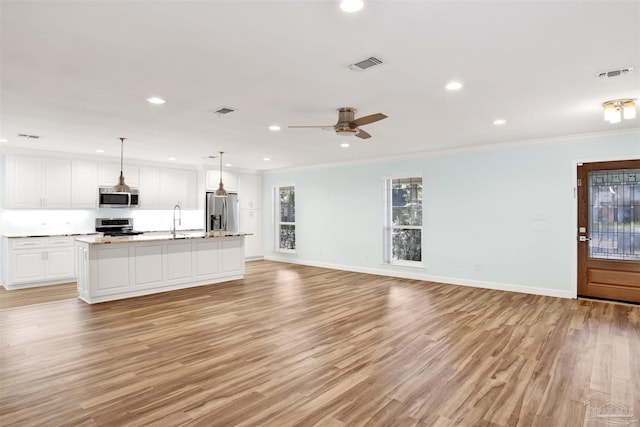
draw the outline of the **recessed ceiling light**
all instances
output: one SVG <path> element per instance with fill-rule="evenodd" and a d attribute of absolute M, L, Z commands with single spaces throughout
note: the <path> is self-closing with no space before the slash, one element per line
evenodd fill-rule
<path fill-rule="evenodd" d="M 349 147 L 351 145 L 348 143 L 342 143 L 341 142 L 340 147 L 345 148 Z"/>
<path fill-rule="evenodd" d="M 146 99 L 148 102 L 153 104 L 160 105 L 164 104 L 167 102 L 163 99 L 158 97 L 151 97 Z"/>
<path fill-rule="evenodd" d="M 451 81 L 445 86 L 446 90 L 451 91 L 455 91 L 459 90 L 463 87 L 462 83 L 455 81 Z"/>
<path fill-rule="evenodd" d="M 104 150 L 102 149 L 96 149 L 96 152 L 99 153 L 104 153 Z"/>
<path fill-rule="evenodd" d="M 278 131 L 282 128 L 280 126 L 276 125 L 271 125 L 270 127 L 269 125 L 269 130 L 274 131 Z"/>
<path fill-rule="evenodd" d="M 506 119 L 497 119 L 493 121 L 494 126 L 495 125 L 503 125 L 507 123 Z"/>
<path fill-rule="evenodd" d="M 268 161 L 272 160 L 268 157 L 263 158 L 264 161 Z"/>
<path fill-rule="evenodd" d="M 7 142 L 8 142 L 8 140 L 3 138 L 1 140 L 0 138 L 0 142 L 4 142 L 2 143 Z"/>
<path fill-rule="evenodd" d="M 176 159 L 175 157 L 168 157 L 168 160 L 173 161 L 177 160 Z"/>
<path fill-rule="evenodd" d="M 363 8 L 364 4 L 365 3 L 361 0 L 342 0 L 340 4 L 340 8 L 345 12 L 349 13 L 353 13 L 359 11 Z"/>

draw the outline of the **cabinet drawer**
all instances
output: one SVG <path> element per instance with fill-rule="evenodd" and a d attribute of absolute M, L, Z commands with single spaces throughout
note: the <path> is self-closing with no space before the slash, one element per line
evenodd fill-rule
<path fill-rule="evenodd" d="M 69 246 L 73 246 L 75 238 L 73 237 L 51 237 L 47 239 L 46 246 L 53 247 Z"/>
<path fill-rule="evenodd" d="M 19 238 L 17 239 L 9 239 L 11 249 L 25 249 L 42 248 L 46 246 L 47 238 Z"/>

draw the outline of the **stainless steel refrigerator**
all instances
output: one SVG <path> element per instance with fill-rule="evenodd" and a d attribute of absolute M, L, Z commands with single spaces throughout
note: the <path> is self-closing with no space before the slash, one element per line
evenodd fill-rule
<path fill-rule="evenodd" d="M 206 192 L 205 224 L 206 232 L 217 231 L 224 231 L 234 233 L 239 232 L 239 215 L 238 194 L 229 192 L 227 197 L 216 197 L 214 192 Z"/>

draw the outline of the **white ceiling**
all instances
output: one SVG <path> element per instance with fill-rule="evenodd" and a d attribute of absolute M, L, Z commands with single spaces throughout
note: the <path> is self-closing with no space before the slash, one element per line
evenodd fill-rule
<path fill-rule="evenodd" d="M 125 158 L 167 162 L 167 157 L 175 157 L 177 163 L 218 165 L 206 157 L 225 150 L 224 160 L 235 167 L 259 170 L 349 161 L 452 148 L 639 127 L 639 118 L 612 125 L 603 121 L 601 103 L 614 98 L 640 98 L 640 1 L 369 1 L 359 14 L 344 14 L 333 1 L 1 1 L 1 137 L 7 139 L 5 146 L 96 155 L 95 149 L 105 150 L 104 156 L 119 156 L 120 136 L 126 137 Z M 373 137 L 366 141 L 353 137 L 345 138 L 323 129 L 287 129 L 286 125 L 332 125 L 337 121 L 336 107 L 357 107 L 357 117 L 382 111 L 390 118 L 364 127 Z M 348 65 L 371 56 L 380 57 L 386 64 L 364 72 L 350 71 Z M 595 72 L 635 66 L 631 76 L 597 80 Z M 460 80 L 465 88 L 454 94 L 443 89 L 449 80 Z M 223 117 L 210 112 L 224 105 L 239 110 Z M 154 106 L 144 100 L 152 95 L 167 99 L 166 105 Z M 41 135 L 39 141 L 26 141 L 15 136 L 19 133 Z M 498 117 L 509 121 L 500 127 L 491 124 Z M 283 127 L 278 133 L 267 129 L 272 123 Z M 338 145 L 347 140 L 352 145 L 345 150 Z"/>

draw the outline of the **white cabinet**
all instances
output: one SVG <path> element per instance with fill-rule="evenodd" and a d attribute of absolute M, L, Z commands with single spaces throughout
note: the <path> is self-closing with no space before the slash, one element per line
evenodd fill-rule
<path fill-rule="evenodd" d="M 220 172 L 217 170 L 205 170 L 205 191 L 214 191 L 219 188 L 220 176 Z M 234 192 L 238 190 L 238 183 L 237 176 L 234 174 L 229 172 L 223 171 L 222 176 L 223 185 L 225 190 Z"/>
<path fill-rule="evenodd" d="M 160 168 L 160 204 L 165 208 L 172 209 L 175 205 L 179 205 L 183 209 L 197 209 L 197 189 L 196 187 L 197 175 L 196 171 L 177 169 L 172 169 Z"/>
<path fill-rule="evenodd" d="M 72 160 L 71 179 L 71 207 L 78 209 L 92 209 L 97 207 L 98 190 L 97 181 L 97 163 L 88 161 L 80 161 Z"/>
<path fill-rule="evenodd" d="M 3 243 L 5 254 L 5 265 L 3 281 L 6 289 L 15 289 L 24 287 L 39 286 L 71 281 L 75 280 L 74 237 L 12 238 L 5 238 Z"/>
<path fill-rule="evenodd" d="M 144 241 L 124 241 L 110 244 L 94 243 L 92 239 L 78 240 L 76 253 L 79 266 L 77 284 L 80 298 L 89 303 L 94 303 L 216 283 L 244 278 L 244 236 L 230 236 L 187 239 L 175 239 Z"/>
<path fill-rule="evenodd" d="M 196 277 L 204 277 L 217 274 L 219 271 L 218 260 L 219 262 L 219 247 L 220 241 L 216 239 L 205 239 L 207 240 L 194 242 L 194 248 L 193 255 L 195 267 L 194 272 Z"/>
<path fill-rule="evenodd" d="M 260 210 L 240 210 L 240 227 L 242 232 L 252 233 L 252 235 L 247 235 L 245 238 L 245 257 L 248 259 L 258 259 L 263 256 L 262 243 L 262 235 L 261 231 L 262 227 L 262 215 Z"/>
<path fill-rule="evenodd" d="M 120 164 L 100 163 L 98 167 L 98 184 L 101 185 L 112 186 L 118 184 L 120 173 Z M 125 183 L 131 187 L 139 187 L 139 170 L 138 166 L 126 164 L 123 167 L 123 172 L 125 179 Z"/>
<path fill-rule="evenodd" d="M 129 250 L 128 245 L 114 245 L 112 246 L 103 248 L 95 253 L 95 260 L 96 264 L 95 268 L 90 268 L 90 281 L 95 284 L 94 294 L 98 296 L 108 295 L 129 289 L 130 272 L 129 265 Z"/>
<path fill-rule="evenodd" d="M 170 282 L 180 281 L 188 279 L 192 276 L 192 263 L 191 242 L 187 241 L 182 241 L 180 242 L 169 242 L 167 245 L 167 281 Z"/>
<path fill-rule="evenodd" d="M 248 175 L 242 174 L 238 176 L 238 190 L 240 206 L 240 230 L 252 234 L 245 237 L 245 257 L 248 259 L 258 259 L 263 256 L 262 241 L 262 177 L 259 175 Z"/>
<path fill-rule="evenodd" d="M 5 190 L 6 194 L 5 207 L 22 209 L 37 208 L 57 209 L 71 207 L 71 161 L 63 159 L 47 159 L 31 157 L 8 156 L 6 160 Z"/>
<path fill-rule="evenodd" d="M 160 198 L 160 169 L 156 167 L 139 167 L 139 208 L 144 209 L 161 209 Z"/>
<path fill-rule="evenodd" d="M 240 209 L 261 209 L 262 205 L 262 176 L 258 175 L 250 175 L 240 174 L 237 178 Z"/>
<path fill-rule="evenodd" d="M 142 209 L 173 209 L 175 205 L 179 205 L 183 209 L 197 209 L 197 172 L 193 170 L 162 168 L 152 167 L 139 167 L 139 173 L 140 183 L 139 187 L 140 193 L 140 202 L 139 207 Z"/>
<path fill-rule="evenodd" d="M 133 259 L 134 265 L 133 271 L 134 275 L 132 283 L 132 288 L 139 288 L 154 287 L 163 282 L 163 270 L 157 267 L 162 265 L 162 246 L 155 244 L 148 245 L 138 245 L 131 248 L 131 254 Z"/>

